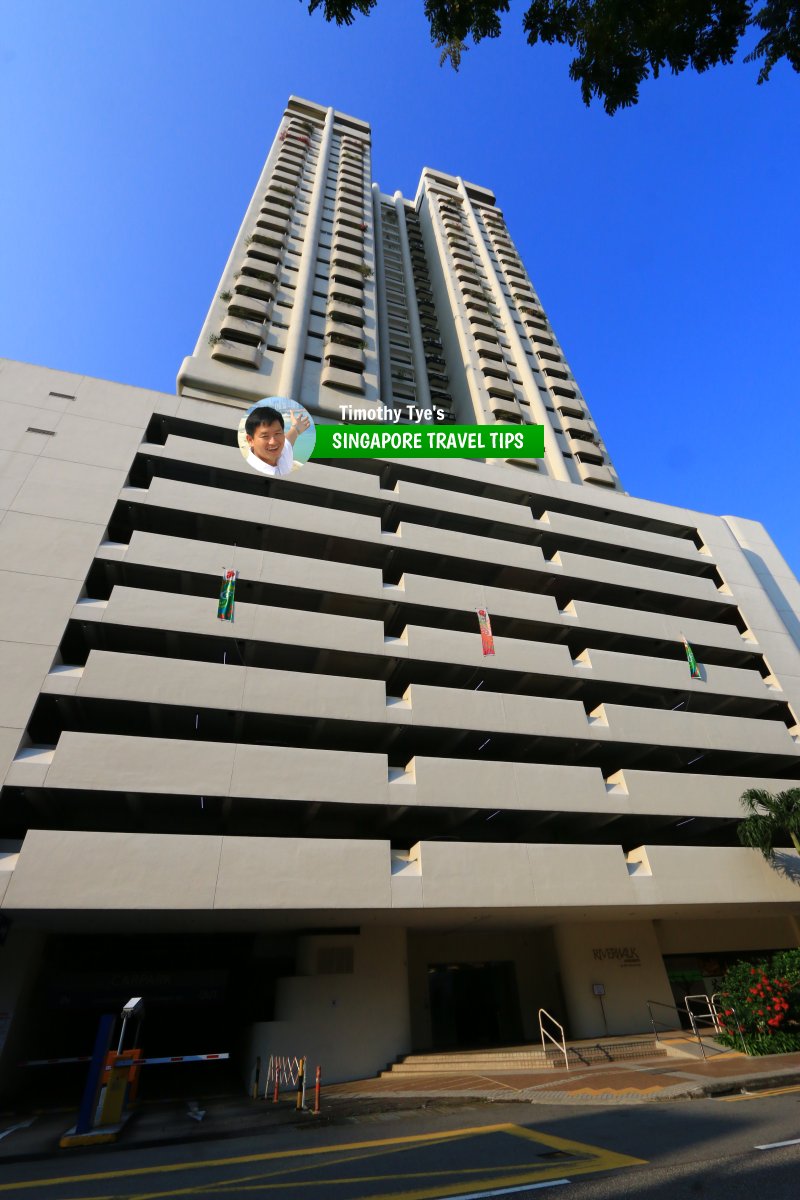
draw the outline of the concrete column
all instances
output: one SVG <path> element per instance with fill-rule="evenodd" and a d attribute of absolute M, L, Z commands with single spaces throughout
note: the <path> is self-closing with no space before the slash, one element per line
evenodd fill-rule
<path fill-rule="evenodd" d="M 545 463 L 551 476 L 566 482 L 573 482 L 545 405 L 542 400 L 539 388 L 527 358 L 526 350 L 518 333 L 511 310 L 499 284 L 496 272 L 485 243 L 483 232 L 479 225 L 463 180 L 458 176 L 458 186 L 468 223 L 476 243 L 479 256 L 486 273 L 495 304 L 500 308 L 503 329 L 511 344 L 519 372 L 537 422 L 543 425 L 544 431 Z"/>
<path fill-rule="evenodd" d="M 394 205 L 397 213 L 402 262 L 406 281 L 406 305 L 415 375 L 415 384 L 417 395 L 418 407 L 430 408 L 431 404 L 421 327 L 414 280 L 402 193 L 397 190 L 394 195 Z"/>
<path fill-rule="evenodd" d="M 3 1015 L 2 1042 L 0 1046 L 0 1096 L 11 1097 L 23 1077 L 19 1063 L 24 1054 L 25 1040 L 30 1030 L 30 998 L 41 961 L 45 935 L 40 930 L 26 930 L 13 926 L 8 934 L 6 944 L 0 948 L 0 1011 Z"/>
<path fill-rule="evenodd" d="M 385 270 L 383 248 L 380 188 L 377 183 L 372 183 L 372 197 L 373 220 L 375 253 L 375 269 L 378 346 L 378 386 L 380 401 L 385 407 L 393 406 L 390 364 L 390 341 L 385 282 Z M 382 394 L 381 380 L 384 369 L 388 380 L 386 394 Z"/>
<path fill-rule="evenodd" d="M 333 132 L 334 110 L 329 106 L 326 116 L 305 232 L 294 300 L 286 336 L 286 345 L 280 376 L 280 394 L 292 400 L 299 396 L 303 369 L 313 288 L 319 245 L 319 239 Z"/>

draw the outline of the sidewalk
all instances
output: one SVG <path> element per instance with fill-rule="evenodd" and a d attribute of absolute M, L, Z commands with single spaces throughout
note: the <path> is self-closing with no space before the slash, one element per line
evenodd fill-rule
<path fill-rule="evenodd" d="M 708 1059 L 679 1057 L 645 1059 L 634 1062 L 605 1063 L 561 1069 L 500 1072 L 491 1075 L 446 1074 L 386 1077 L 333 1085 L 325 1090 L 327 1100 L 428 1097 L 465 1097 L 549 1104 L 634 1103 L 699 1098 L 731 1092 L 800 1083 L 800 1052 L 754 1058 L 730 1051 Z"/>
<path fill-rule="evenodd" d="M 205 1114 L 200 1122 L 191 1117 L 186 1099 L 146 1103 L 136 1110 L 117 1143 L 79 1152 L 105 1156 L 117 1150 L 268 1134 L 282 1126 L 319 1127 L 407 1111 L 418 1111 L 428 1101 L 457 1106 L 472 1102 L 519 1102 L 528 1104 L 597 1106 L 694 1099 L 800 1085 L 800 1053 L 751 1058 L 732 1053 L 709 1060 L 686 1058 L 660 1058 L 629 1063 L 607 1063 L 564 1070 L 498 1072 L 493 1075 L 445 1074 L 373 1078 L 323 1087 L 321 1117 L 296 1112 L 294 1097 L 282 1098 L 278 1105 L 229 1093 L 203 1098 L 198 1104 Z M 59 1137 L 75 1122 L 75 1110 L 59 1109 L 46 1111 L 0 1112 L 0 1164 L 54 1157 L 70 1159 L 77 1151 L 58 1149 Z"/>

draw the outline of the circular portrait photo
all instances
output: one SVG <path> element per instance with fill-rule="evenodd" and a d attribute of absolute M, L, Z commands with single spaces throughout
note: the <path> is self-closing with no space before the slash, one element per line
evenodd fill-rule
<path fill-rule="evenodd" d="M 275 477 L 287 477 L 306 463 L 314 449 L 316 437 L 314 423 L 306 409 L 298 403 L 282 397 L 262 399 L 249 409 L 240 423 L 238 436 L 239 446 L 247 464 L 253 469 L 265 475 Z"/>

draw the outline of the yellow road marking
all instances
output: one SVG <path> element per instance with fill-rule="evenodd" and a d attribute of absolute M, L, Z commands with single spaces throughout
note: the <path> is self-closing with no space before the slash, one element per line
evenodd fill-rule
<path fill-rule="evenodd" d="M 596 1088 L 585 1087 L 569 1089 L 566 1089 L 569 1093 L 578 1095 L 633 1094 L 637 1095 L 655 1092 L 659 1092 L 663 1089 L 658 1085 L 654 1085 L 646 1088 L 638 1088 L 631 1086 L 619 1088 L 606 1087 Z"/>
<path fill-rule="evenodd" d="M 172 1173 L 184 1170 L 221 1166 L 236 1165 L 274 1160 L 336 1153 L 345 1150 L 354 1150 L 411 1143 L 426 1143 L 441 1139 L 444 1135 L 440 1133 L 432 1133 L 380 1139 L 351 1143 L 344 1146 L 316 1147 L 203 1160 L 192 1160 L 185 1162 L 68 1176 L 8 1184 L 0 1182 L 0 1192 L 46 1185 L 50 1186 L 154 1174 Z M 468 1128 L 449 1132 L 448 1138 L 460 1138 L 487 1132 L 502 1132 L 509 1126 L 499 1124 L 490 1126 Z"/>
<path fill-rule="evenodd" d="M 771 1089 L 766 1089 L 755 1092 L 723 1097 L 719 1097 L 720 1102 L 734 1102 L 754 1100 L 773 1096 L 777 1096 L 800 1091 L 800 1085 L 787 1085 L 789 1086 Z"/>
<path fill-rule="evenodd" d="M 478 1186 L 487 1190 L 560 1178 L 569 1169 L 570 1176 L 642 1164 L 644 1160 L 509 1124 L 498 1124 L 436 1133 L 411 1135 L 350 1143 L 343 1146 L 317 1147 L 185 1162 L 0 1184 L 0 1192 L 146 1176 L 217 1167 L 229 1168 L 245 1164 L 269 1163 L 272 1169 L 246 1176 L 234 1176 L 213 1182 L 150 1192 L 127 1193 L 127 1200 L 161 1200 L 204 1192 L 274 1192 L 279 1189 L 333 1187 L 356 1183 L 412 1182 L 422 1178 L 449 1176 L 449 1180 L 409 1191 L 373 1194 L 363 1200 L 406 1200 L 437 1200 L 458 1194 L 470 1180 L 473 1188 L 479 1183 L 475 1176 L 483 1176 Z M 572 1159 L 551 1165 L 535 1162 L 500 1166 L 510 1174 L 490 1175 L 499 1168 L 485 1167 L 454 1168 L 435 1171 L 329 1177 L 329 1168 L 375 1157 L 382 1151 L 396 1153 L 494 1133 L 504 1133 L 562 1152 Z M 327 1177 L 289 1181 L 286 1176 L 311 1171 L 319 1163 Z M 83 1196 L 74 1200 L 122 1200 L 121 1192 L 106 1195 Z M 280 1164 L 302 1158 L 296 1166 L 288 1167 Z M 324 1162 L 318 1162 L 321 1155 L 328 1156 Z"/>
<path fill-rule="evenodd" d="M 270 1189 L 288 1187 L 308 1187 L 323 1183 L 327 1185 L 338 1182 L 343 1183 L 400 1177 L 396 1175 L 367 1177 L 360 1176 L 323 1181 L 307 1180 L 291 1183 L 284 1182 L 287 1176 L 312 1169 L 315 1164 L 303 1161 L 299 1166 L 287 1169 L 279 1169 L 249 1176 L 234 1176 L 228 1179 L 205 1185 L 205 1190 L 211 1191 L 222 1187 L 241 1190 Z M 375 1157 L 377 1151 L 368 1148 L 359 1154 L 343 1154 L 350 1146 L 329 1148 L 328 1152 L 331 1156 L 342 1154 L 339 1158 L 333 1157 L 324 1163 L 325 1168 Z M 137 1194 L 132 1200 L 155 1200 L 159 1197 L 169 1197 L 194 1194 L 197 1190 L 197 1184 L 181 1188 L 159 1192 Z M 427 1141 L 426 1146 L 435 1146 L 451 1140 L 447 1133 L 423 1136 L 434 1137 L 436 1141 Z M 401 1144 L 388 1149 L 389 1153 L 417 1149 L 416 1145 Z M 280 1175 L 281 1183 L 253 1183 L 257 1180 L 268 1180 Z M 77 1200 L 101 1200 L 97 1198 L 84 1197 Z M 285 1156 L 294 1155 L 299 1152 L 286 1152 Z M 387 1146 L 380 1146 L 381 1150 L 387 1151 Z M 405 1143 L 409 1139 L 397 1139 Z M 378 1143 L 367 1143 L 372 1146 Z M 114 1200 L 110 1197 L 103 1200 Z"/>

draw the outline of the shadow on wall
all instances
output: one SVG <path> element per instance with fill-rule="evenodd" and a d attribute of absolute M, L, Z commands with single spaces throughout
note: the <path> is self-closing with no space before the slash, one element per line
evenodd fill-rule
<path fill-rule="evenodd" d="M 795 854 L 788 853 L 781 851 L 776 851 L 772 865 L 776 871 L 787 879 L 800 885 L 800 858 Z"/>
<path fill-rule="evenodd" d="M 757 576 L 780 618 L 798 649 L 800 649 L 800 620 L 793 610 L 780 585 L 771 572 L 763 558 L 753 550 L 742 547 L 743 554 Z"/>

